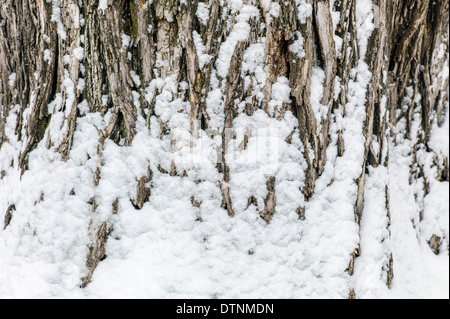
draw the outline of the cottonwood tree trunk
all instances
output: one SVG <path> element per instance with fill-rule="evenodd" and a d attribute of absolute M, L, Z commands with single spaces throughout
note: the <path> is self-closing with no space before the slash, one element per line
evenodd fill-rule
<path fill-rule="evenodd" d="M 389 169 L 388 142 L 398 138 L 394 131 L 400 122 L 404 123 L 400 132 L 404 139 L 415 140 L 412 155 L 422 150 L 432 152 L 428 145 L 432 126 L 442 124 L 448 93 L 448 34 L 449 5 L 447 1 L 413 0 L 319 0 L 245 0 L 240 2 L 212 0 L 197 1 L 149 0 L 0 0 L 0 153 L 13 139 L 20 143 L 18 159 L 7 164 L 24 175 L 30 167 L 30 155 L 40 144 L 59 155 L 55 161 L 69 162 L 79 120 L 91 113 L 98 113 L 105 123 L 90 139 L 96 139 L 96 167 L 91 171 L 94 188 L 98 186 L 104 173 L 104 145 L 109 138 L 122 148 L 130 147 L 140 132 L 138 121 L 142 120 L 148 130 L 158 126 L 160 139 L 176 149 L 171 133 L 175 128 L 171 121 L 178 114 L 187 114 L 193 147 L 200 136 L 220 137 L 217 170 L 221 177 L 217 185 L 222 195 L 222 208 L 232 219 L 240 209 L 233 201 L 232 170 L 227 156 L 236 128 L 246 131 L 239 147 L 243 151 L 256 131 L 248 127 L 236 127 L 236 119 L 243 114 L 251 117 L 262 110 L 270 119 L 283 120 L 290 111 L 297 121 L 296 127 L 286 139 L 287 144 L 298 138 L 304 177 L 300 189 L 301 199 L 296 211 L 301 221 L 308 219 L 309 203 L 317 193 L 317 182 L 340 157 L 350 157 L 355 142 L 362 156 L 352 162 L 354 191 L 352 196 L 355 226 L 359 227 L 365 212 L 365 188 L 369 169 L 383 166 Z M 97 212 L 101 192 L 94 192 L 89 202 L 92 214 L 89 228 L 91 240 L 86 258 L 87 273 L 82 279 L 82 286 L 89 284 L 95 269 L 106 253 L 106 243 L 115 225 L 100 218 Z M 151 183 L 155 173 L 183 177 L 188 174 L 173 161 L 168 165 L 147 162 L 147 170 L 135 178 L 138 187 L 128 195 L 138 211 L 152 196 Z M 247 207 L 255 206 L 266 223 L 270 224 L 277 215 L 277 206 L 284 201 L 277 194 L 277 176 L 268 174 L 261 187 L 267 191 L 263 198 L 249 197 Z M 421 203 L 429 192 L 429 179 L 448 181 L 448 158 L 435 154 L 433 164 L 438 172 L 436 176 L 427 176 L 419 156 L 411 163 L 410 179 L 423 182 L 423 192 L 419 192 L 416 202 Z M 386 285 L 390 286 L 395 270 L 392 255 L 388 255 L 384 267 Z M 7 203 L 5 229 L 21 211 L 16 203 Z M 356 259 L 361 253 L 358 243 L 348 258 L 348 275 L 353 276 Z M 389 227 L 389 185 L 384 181 L 385 209 Z M 109 213 L 119 213 L 119 199 L 113 198 Z M 436 252 L 443 238 L 430 238 L 431 248 Z M 362 110 L 363 117 L 357 126 L 350 118 Z M 201 207 L 202 203 L 192 194 L 192 206 Z M 287 98 L 279 97 L 286 87 L 290 89 Z M 8 122 L 12 117 L 16 120 L 12 130 Z M 354 297 L 356 292 L 351 288 L 348 296 Z M 341 176 L 329 180 L 330 186 Z M 203 180 L 194 178 L 197 185 Z"/>

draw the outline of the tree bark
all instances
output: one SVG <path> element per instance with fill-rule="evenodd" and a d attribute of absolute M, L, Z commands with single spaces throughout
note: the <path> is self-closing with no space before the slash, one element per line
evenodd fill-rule
<path fill-rule="evenodd" d="M 389 166 L 387 139 L 394 138 L 391 128 L 406 120 L 404 138 L 409 139 L 416 134 L 420 137 L 411 152 L 424 148 L 431 153 L 428 144 L 433 123 L 442 123 L 448 92 L 448 78 L 443 71 L 448 64 L 448 37 L 449 5 L 447 1 L 411 0 L 373 0 L 374 28 L 363 46 L 364 34 L 358 33 L 358 0 L 307 0 L 271 1 L 245 0 L 239 9 L 231 9 L 227 1 L 207 0 L 200 3 L 209 10 L 206 18 L 198 14 L 199 1 L 152 0 L 107 0 L 105 9 L 95 0 L 18 0 L 0 0 L 0 151 L 14 136 L 22 143 L 18 163 L 11 164 L 23 174 L 29 169 L 29 156 L 40 143 L 61 155 L 60 161 L 69 161 L 78 119 L 88 112 L 97 113 L 108 122 L 104 130 L 100 129 L 97 143 L 98 167 L 91 177 L 97 187 L 103 171 L 103 146 L 109 138 L 122 148 L 132 145 L 138 133 L 137 122 L 142 117 L 148 128 L 155 123 L 159 124 L 161 140 L 169 136 L 171 125 L 161 109 L 161 101 L 172 102 L 178 99 L 190 108 L 178 110 L 189 115 L 193 147 L 201 135 L 220 136 L 218 172 L 222 176 L 218 186 L 223 197 L 222 206 L 231 218 L 238 212 L 233 203 L 227 154 L 236 129 L 247 130 L 239 151 L 244 151 L 253 132 L 250 127 L 236 127 L 234 121 L 241 113 L 251 117 L 257 110 L 263 110 L 269 118 L 282 119 L 287 111 L 292 113 L 299 123 L 296 133 L 302 144 L 305 179 L 301 190 L 305 205 L 297 208 L 300 221 L 308 218 L 307 204 L 315 196 L 317 180 L 324 174 L 330 150 L 343 158 L 349 146 L 344 128 L 338 126 L 337 135 L 330 127 L 349 116 L 347 105 L 354 102 L 354 86 L 363 71 L 371 76 L 365 88 L 363 135 L 362 147 L 364 154 L 355 180 L 354 217 L 358 228 L 364 213 L 365 184 L 369 167 Z M 91 244 L 86 258 L 87 276 L 82 279 L 82 286 L 89 284 L 95 269 L 105 254 L 105 244 L 114 226 L 96 218 L 95 195 L 92 200 Z M 248 206 L 255 205 L 266 223 L 276 218 L 278 204 L 282 199 L 277 196 L 275 177 L 266 176 L 267 195 L 259 206 L 256 197 L 249 198 Z M 136 209 L 141 209 L 153 194 L 150 189 L 153 173 L 148 162 L 148 172 L 136 177 L 138 185 L 130 199 Z M 245 67 L 245 54 L 254 44 L 264 47 L 263 70 L 266 80 L 260 84 L 256 70 Z M 411 179 L 423 181 L 425 193 L 416 200 L 421 203 L 427 194 L 427 177 L 423 175 L 424 164 L 417 159 L 411 166 Z M 316 94 L 311 79 L 318 68 L 324 73 L 319 113 L 311 97 Z M 217 116 L 209 111 L 207 99 L 220 91 L 222 125 L 211 120 Z M 285 78 L 290 87 L 289 101 L 273 104 L 278 82 Z M 449 181 L 448 158 L 434 155 L 439 181 Z M 348 275 L 353 275 L 355 260 L 361 252 L 358 245 L 349 257 Z M 5 229 L 20 212 L 9 208 L 5 218 Z M 390 285 L 395 267 L 390 256 L 386 284 Z M 431 249 L 437 253 L 441 236 L 430 238 Z M 413 127 L 416 107 L 420 107 L 420 129 Z M 16 114 L 14 133 L 7 130 L 7 120 Z M 48 129 L 50 121 L 56 121 L 59 131 L 49 135 Z M 173 162 L 170 175 L 183 175 Z M 116 215 L 118 202 L 110 211 Z M 367 65 L 367 70 L 361 70 L 362 61 Z M 202 204 L 192 197 L 196 207 Z M 87 105 L 87 111 L 82 111 L 81 105 Z M 386 198 L 390 187 L 386 184 Z M 300 50 L 292 49 L 299 44 Z"/>

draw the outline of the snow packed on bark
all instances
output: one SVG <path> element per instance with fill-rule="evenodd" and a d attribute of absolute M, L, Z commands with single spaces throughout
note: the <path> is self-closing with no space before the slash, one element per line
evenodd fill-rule
<path fill-rule="evenodd" d="M 303 155 L 304 147 L 299 137 L 297 119 L 289 110 L 280 118 L 273 117 L 276 108 L 289 101 L 290 89 L 289 80 L 280 76 L 273 85 L 269 113 L 259 109 L 250 116 L 241 112 L 233 121 L 235 136 L 228 144 L 227 162 L 230 172 L 229 188 L 235 216 L 231 218 L 222 206 L 221 175 L 217 169 L 217 150 L 222 144 L 221 135 L 211 136 L 202 129 L 193 144 L 190 129 L 190 104 L 174 97 L 180 89 L 171 77 L 154 79 L 146 90 L 146 101 L 155 100 L 155 114 L 148 124 L 142 113 L 138 115 L 135 136 L 131 146 L 120 146 L 109 139 L 105 140 L 102 159 L 96 150 L 100 131 L 108 125 L 109 116 L 89 112 L 85 100 L 77 105 L 80 112 L 68 161 L 61 161 L 61 155 L 45 145 L 48 136 L 57 144 L 64 121 L 60 95 L 48 105 L 53 114 L 42 142 L 30 153 L 28 170 L 22 175 L 18 167 L 19 155 L 25 145 L 14 133 L 18 106 L 10 112 L 5 128 L 8 139 L 0 148 L 0 170 L 6 173 L 0 181 L 0 212 L 6 212 L 13 202 L 16 212 L 7 228 L 0 221 L 0 297 L 91 298 L 347 298 L 351 287 L 360 298 L 448 297 L 449 182 L 435 180 L 430 153 L 424 150 L 417 151 L 430 182 L 430 192 L 423 203 L 417 203 L 415 195 L 423 186 L 419 183 L 409 183 L 411 151 L 417 137 L 406 140 L 401 133 L 403 122 L 399 122 L 386 137 L 388 165 L 370 169 L 367 174 L 364 193 L 365 205 L 360 227 L 355 223 L 354 206 L 358 190 L 355 180 L 359 178 L 364 159 L 364 142 L 363 127 L 366 116 L 365 101 L 371 74 L 362 54 L 351 74 L 345 118 L 337 109 L 332 115 L 327 160 L 322 175 L 317 179 L 313 196 L 306 202 L 302 193 L 307 165 Z M 241 0 L 228 1 L 229 11 L 235 13 L 227 40 L 221 44 L 212 73 L 206 107 L 210 118 L 209 129 L 221 132 L 224 127 L 224 88 L 216 78 L 226 78 L 235 46 L 249 35 L 249 20 L 259 15 L 257 8 Z M 89 228 L 92 217 L 97 224 L 104 222 L 114 227 L 106 245 L 106 258 L 100 262 L 89 285 L 80 290 L 80 278 L 86 275 L 86 257 L 90 240 Z M 264 67 L 265 37 L 246 48 L 243 58 L 242 77 L 249 69 L 256 77 L 246 79 L 258 100 L 267 78 Z M 366 52 L 368 40 L 374 28 L 371 1 L 357 1 L 358 43 L 360 52 Z M 311 103 L 320 133 L 320 124 L 328 109 L 321 102 L 325 72 L 317 65 L 312 74 Z M 449 157 L 448 138 L 449 113 L 447 101 L 443 123 L 432 128 L 430 147 L 441 156 Z M 130 200 L 136 199 L 137 178 L 146 175 L 149 163 L 153 174 L 150 199 L 139 211 Z M 260 217 L 267 191 L 266 180 L 275 176 L 276 207 L 273 219 L 268 224 Z M 201 68 L 210 61 L 200 36 L 194 32 L 193 37 Z M 435 234 L 445 238 L 437 256 L 432 253 L 427 241 Z M 386 285 L 389 252 L 394 258 L 395 276 L 390 289 Z M 356 260 L 353 277 L 346 272 L 352 253 L 359 244 L 361 253 Z M 300 21 L 309 17 L 309 7 L 303 0 L 297 0 Z M 204 24 L 208 22 L 209 6 L 203 3 L 195 13 Z M 299 33 L 290 51 L 303 55 L 303 39 Z M 346 142 L 344 156 L 338 156 L 338 130 Z M 102 168 L 98 186 L 92 180 L 100 160 Z M 390 216 L 386 215 L 386 183 L 390 190 Z M 277 14 L 277 6 L 264 1 L 274 19 Z M 170 136 L 160 136 L 162 121 L 171 131 Z M 64 84 L 68 92 L 73 92 L 73 84 L 67 74 Z M 94 218 L 89 202 L 94 196 L 98 205 Z M 119 212 L 113 215 L 110 207 L 119 199 Z M 100 0 L 98 9 L 107 10 L 108 1 Z M 305 207 L 305 218 L 299 218 L 297 208 Z M 239 145 L 250 131 L 244 151 Z M 83 62 L 83 51 L 81 47 L 75 55 Z M 12 74 L 8 85 L 14 88 L 15 78 Z M 179 174 L 169 174 L 174 163 Z M 426 211 L 423 221 L 418 217 L 420 210 Z M 67 105 L 75 98 L 66 93 Z M 414 117 L 417 132 L 420 118 Z M 248 202 L 253 195 L 257 205 Z M 342 40 L 337 37 L 335 42 L 338 47 Z M 140 103 L 138 94 L 133 103 Z M 202 205 L 192 205 L 193 199 Z"/>

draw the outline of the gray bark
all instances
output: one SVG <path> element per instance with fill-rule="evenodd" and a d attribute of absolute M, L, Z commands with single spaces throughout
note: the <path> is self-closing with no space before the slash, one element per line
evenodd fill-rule
<path fill-rule="evenodd" d="M 267 111 L 272 95 L 272 85 L 282 76 L 288 78 L 291 89 L 291 101 L 275 112 L 275 118 L 289 110 L 298 118 L 299 136 L 306 150 L 311 148 L 313 157 L 305 150 L 304 157 L 307 163 L 305 185 L 302 192 L 307 202 L 313 195 L 317 178 L 323 173 L 327 158 L 332 111 L 338 110 L 345 118 L 351 72 L 360 57 L 356 20 L 356 0 L 334 1 L 334 10 L 347 13 L 341 15 L 334 31 L 329 0 L 305 0 L 312 5 L 313 14 L 300 23 L 295 1 L 274 1 L 280 5 L 280 15 L 275 19 L 260 2 L 247 0 L 259 9 L 261 16 L 249 20 L 251 28 L 249 38 L 236 44 L 231 60 L 229 73 L 224 77 L 212 73 L 222 44 L 229 34 L 226 21 L 236 17 L 224 11 L 218 0 L 206 0 L 210 7 L 209 20 L 204 25 L 195 14 L 199 1 L 180 2 L 173 0 L 128 0 L 108 1 L 107 10 L 100 9 L 96 0 L 62 0 L 59 20 L 51 20 L 55 11 L 54 2 L 39 0 L 0 0 L 0 148 L 9 139 L 5 132 L 6 119 L 15 107 L 19 105 L 15 134 L 25 145 L 20 155 L 20 169 L 26 172 L 29 154 L 43 139 L 52 114 L 47 105 L 61 93 L 65 118 L 61 128 L 62 140 L 57 146 L 50 140 L 43 142 L 61 154 L 64 161 L 68 160 L 79 115 L 78 104 L 86 99 L 90 111 L 105 114 L 110 110 L 112 115 L 98 142 L 98 167 L 93 179 L 98 186 L 102 169 L 102 152 L 105 139 L 111 139 L 121 146 L 131 145 L 136 134 L 136 122 L 139 114 L 144 116 L 149 126 L 158 92 L 156 88 L 151 103 L 145 100 L 145 91 L 153 79 L 173 76 L 178 88 L 181 81 L 189 84 L 187 89 L 179 89 L 176 96 L 190 102 L 190 127 L 193 137 L 197 139 L 200 130 L 208 131 L 210 118 L 206 108 L 206 98 L 211 89 L 211 78 L 215 77 L 223 89 L 225 98 L 224 111 L 225 123 L 222 134 L 221 162 L 216 167 L 224 176 L 220 186 L 223 198 L 223 206 L 232 218 L 235 214 L 229 188 L 229 169 L 225 159 L 228 141 L 232 138 L 227 130 L 233 129 L 233 120 L 237 115 L 239 102 L 246 102 L 244 112 L 250 116 L 257 108 Z M 389 133 L 388 126 L 404 118 L 408 123 L 405 137 L 410 139 L 414 103 L 403 109 L 408 86 L 413 85 L 413 102 L 419 94 L 422 104 L 420 145 L 427 145 L 434 116 L 441 122 L 445 102 L 448 98 L 448 79 L 441 76 L 442 69 L 448 49 L 448 33 L 449 5 L 447 1 L 376 0 L 379 27 L 372 32 L 364 58 L 372 75 L 365 104 L 367 114 L 364 125 L 364 162 L 357 180 L 358 192 L 354 205 L 355 221 L 358 225 L 364 212 L 364 187 L 367 167 L 388 166 L 388 161 L 383 155 L 386 145 L 374 150 L 372 137 L 382 142 Z M 264 99 L 258 103 L 251 86 L 245 92 L 241 71 L 245 49 L 265 37 L 264 71 L 268 77 L 262 90 Z M 89 273 L 83 280 L 83 286 L 88 284 L 96 267 L 105 254 L 105 244 L 113 226 L 95 222 L 95 197 L 93 199 L 92 241 L 86 263 Z M 310 102 L 312 66 L 321 66 L 325 73 L 324 90 L 321 103 L 327 107 L 327 114 L 318 123 Z M 268 224 L 273 217 L 276 205 L 275 177 L 267 179 L 267 197 L 260 215 Z M 147 184 L 153 179 L 151 169 L 146 176 L 139 177 L 134 204 L 139 210 L 152 194 Z M 204 53 L 213 57 L 200 68 L 192 31 L 198 32 L 205 44 Z M 439 179 L 449 181 L 448 159 L 439 160 L 436 156 Z M 289 48 L 298 33 L 303 39 L 304 56 L 296 56 Z M 349 258 L 348 274 L 353 275 L 354 262 L 359 253 L 359 246 Z M 346 142 L 339 131 L 338 156 L 345 154 Z M 411 179 L 421 175 L 421 163 L 416 163 L 411 170 Z M 437 252 L 440 238 L 436 236 L 430 239 L 431 250 Z M 335 34 L 344 40 L 338 53 L 333 38 Z M 388 110 L 383 114 L 380 105 L 383 96 L 387 96 Z M 133 91 L 140 95 L 140 110 L 134 103 Z M 13 209 L 7 209 L 5 227 L 11 221 Z M 82 92 L 77 89 L 81 75 L 86 86 Z M 299 219 L 305 219 L 305 207 L 298 207 Z M 77 57 L 76 51 L 83 46 L 83 64 Z M 391 257 L 387 285 L 392 281 L 392 261 Z M 139 76 L 140 86 L 132 80 L 132 71 Z M 340 78 L 340 86 L 335 97 L 335 78 Z M 161 137 L 167 134 L 163 120 L 159 119 L 162 128 Z M 247 132 L 247 140 L 242 142 L 240 149 L 245 149 L 251 131 Z M 256 198 L 250 198 L 248 206 L 257 204 Z M 198 208 L 202 204 L 193 198 L 192 204 Z M 13 87 L 8 83 L 14 73 L 15 79 Z M 130 37 L 129 43 L 124 42 L 123 34 Z M 173 165 L 171 175 L 179 174 Z M 439 54 L 442 44 L 446 54 Z M 390 190 L 386 185 L 387 199 Z M 348 295 L 354 298 L 354 290 Z"/>

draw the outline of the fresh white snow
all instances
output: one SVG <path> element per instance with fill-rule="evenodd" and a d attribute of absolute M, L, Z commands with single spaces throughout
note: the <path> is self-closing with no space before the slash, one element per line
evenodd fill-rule
<path fill-rule="evenodd" d="M 361 173 L 364 157 L 363 125 L 366 117 L 365 98 L 372 74 L 361 57 L 352 73 L 345 118 L 338 109 L 332 116 L 326 167 L 316 183 L 314 196 L 306 203 L 300 190 L 304 187 L 306 166 L 297 120 L 288 110 L 280 120 L 259 109 L 251 117 L 241 112 L 233 121 L 237 136 L 228 143 L 227 163 L 230 169 L 230 194 L 236 215 L 232 219 L 222 207 L 222 194 L 218 185 L 223 177 L 217 170 L 217 150 L 221 145 L 221 137 L 202 131 L 192 147 L 189 115 L 190 104 L 177 97 L 176 75 L 154 79 L 145 91 L 147 102 L 155 101 L 155 112 L 159 119 L 152 117 L 149 123 L 139 114 L 133 145 L 121 148 L 108 138 L 105 142 L 102 160 L 97 153 L 99 131 L 106 127 L 109 115 L 90 113 L 86 100 L 77 104 L 80 111 L 69 160 L 64 163 L 54 149 L 45 147 L 48 140 L 58 145 L 67 126 L 61 106 L 73 104 L 75 86 L 67 73 L 64 82 L 66 95 L 57 94 L 48 109 L 53 115 L 44 139 L 30 155 L 28 170 L 21 176 L 17 159 L 27 141 L 19 141 L 14 132 L 19 105 L 11 111 L 6 124 L 6 135 L 9 139 L 0 150 L 0 172 L 5 171 L 5 177 L 0 180 L 0 213 L 5 213 L 11 204 L 16 204 L 11 223 L 5 230 L 0 221 L 0 298 L 347 298 L 351 287 L 359 298 L 449 298 L 449 260 L 448 256 L 449 220 L 449 183 L 437 181 L 431 153 L 422 149 L 417 152 L 430 185 L 430 194 L 419 204 L 414 196 L 422 190 L 420 182 L 410 184 L 411 150 L 418 139 L 405 140 L 401 133 L 403 122 L 392 128 L 396 138 L 387 137 L 383 144 L 388 145 L 383 158 L 389 157 L 389 165 L 370 169 L 366 177 L 364 213 L 360 229 L 353 218 L 357 189 L 355 181 Z M 221 133 L 224 125 L 224 82 L 236 44 L 248 38 L 250 30 L 249 19 L 260 15 L 257 9 L 241 0 L 232 0 L 228 5 L 234 21 L 215 61 L 206 102 L 210 132 Z M 80 290 L 80 280 L 86 273 L 86 258 L 90 241 L 89 227 L 91 219 L 96 226 L 105 221 L 113 229 L 106 246 L 106 259 L 100 262 L 88 287 Z M 262 89 L 265 85 L 264 58 L 265 38 L 247 47 L 243 59 L 241 75 L 247 86 L 251 84 L 257 103 L 262 101 Z M 363 58 L 368 39 L 374 28 L 371 0 L 357 0 L 358 44 Z M 429 146 L 437 153 L 448 158 L 449 109 L 447 103 L 443 123 L 434 123 Z M 315 66 L 312 76 L 311 103 L 318 124 L 327 113 L 327 107 L 320 104 L 323 91 L 324 71 Z M 146 174 L 149 166 L 153 172 L 150 201 L 137 211 L 129 200 L 136 197 L 137 180 Z M 259 215 L 267 195 L 266 180 L 275 176 L 277 205 L 273 220 L 268 225 Z M 289 79 L 280 76 L 272 87 L 271 113 L 290 99 Z M 193 37 L 201 68 L 211 61 L 199 34 L 194 32 Z M 427 242 L 434 233 L 445 238 L 438 256 L 432 253 Z M 297 32 L 289 49 L 300 58 L 304 56 L 303 37 Z M 312 7 L 303 0 L 296 0 L 301 23 L 312 14 Z M 352 277 L 346 272 L 351 255 L 359 244 L 362 254 L 355 261 L 355 273 Z M 386 285 L 387 267 L 390 252 L 393 257 L 395 276 L 390 290 Z M 208 23 L 210 7 L 201 1 L 196 13 L 203 25 Z M 338 130 L 342 130 L 346 151 L 342 157 L 337 157 Z M 66 36 L 59 19 L 59 1 L 54 1 L 54 21 L 58 23 L 59 35 Z M 279 5 L 265 0 L 273 19 L 279 14 Z M 101 181 L 95 187 L 93 177 L 101 161 Z M 178 177 L 162 173 L 160 168 L 169 172 L 173 163 L 177 166 Z M 295 211 L 300 207 L 306 207 L 306 219 L 301 221 Z M 165 123 L 172 134 L 160 137 L 160 126 Z M 84 52 L 82 47 L 74 50 L 74 56 L 82 62 Z M 238 149 L 247 132 L 250 133 L 246 149 Z M 99 206 L 94 214 L 89 203 L 94 196 Z M 111 206 L 119 198 L 119 212 L 113 216 Z M 124 33 L 122 39 L 125 51 L 131 39 Z M 386 184 L 389 189 L 390 210 L 386 209 Z M 99 9 L 106 10 L 109 1 L 99 0 Z M 250 196 L 257 198 L 257 206 L 247 204 Z M 133 81 L 140 87 L 139 75 L 131 73 Z M 9 86 L 14 87 L 15 73 L 9 77 Z M 192 198 L 201 203 L 200 208 L 192 206 Z M 417 132 L 420 119 L 414 118 Z M 285 139 L 292 134 L 292 141 L 288 144 Z M 84 87 L 84 80 L 80 79 L 79 89 Z M 32 110 L 32 103 L 24 117 Z"/>

